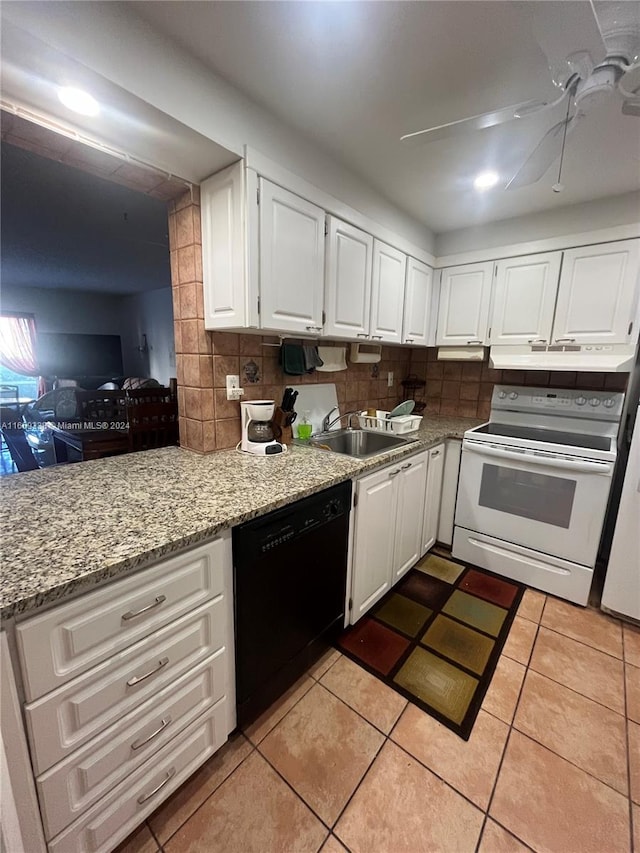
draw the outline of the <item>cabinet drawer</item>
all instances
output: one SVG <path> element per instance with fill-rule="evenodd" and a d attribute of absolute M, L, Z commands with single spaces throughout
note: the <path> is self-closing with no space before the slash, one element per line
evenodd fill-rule
<path fill-rule="evenodd" d="M 45 773 L 36 780 L 47 838 L 51 838 L 61 831 L 204 712 L 226 696 L 228 654 L 221 649 L 217 654 L 161 690 L 153 699 L 123 718 Z"/>
<path fill-rule="evenodd" d="M 221 596 L 181 618 L 123 652 L 102 663 L 55 691 L 25 707 L 27 724 L 31 742 L 36 773 L 41 773 L 95 736 L 105 728 L 194 666 L 224 647 L 229 632 L 225 598 Z"/>
<path fill-rule="evenodd" d="M 126 837 L 203 763 L 228 739 L 225 728 L 226 713 L 225 698 L 192 724 L 98 802 L 73 824 L 49 842 L 49 853 L 108 853 Z"/>
<path fill-rule="evenodd" d="M 23 673 L 27 701 L 34 700 L 193 609 L 223 592 L 225 562 L 231 563 L 230 538 L 229 534 L 206 545 L 164 561 L 157 565 L 32 618 L 17 626 L 17 638 Z"/>

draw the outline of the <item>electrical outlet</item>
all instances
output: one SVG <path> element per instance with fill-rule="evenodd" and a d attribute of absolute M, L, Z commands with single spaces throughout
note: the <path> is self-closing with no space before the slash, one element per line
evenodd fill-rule
<path fill-rule="evenodd" d="M 239 376 L 235 375 L 226 375 L 226 384 L 227 400 L 240 400 L 240 399 L 244 392 L 240 385 Z"/>
<path fill-rule="evenodd" d="M 394 376 L 392 371 L 389 371 L 387 377 L 387 381 L 388 387 L 393 387 L 393 382 Z"/>

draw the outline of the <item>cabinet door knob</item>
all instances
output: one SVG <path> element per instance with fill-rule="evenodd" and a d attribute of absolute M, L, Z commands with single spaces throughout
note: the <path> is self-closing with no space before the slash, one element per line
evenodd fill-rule
<path fill-rule="evenodd" d="M 162 604 L 166 599 L 165 595 L 161 594 L 156 597 L 153 603 L 136 611 L 129 611 L 122 615 L 122 620 L 127 621 L 148 612 Z"/>

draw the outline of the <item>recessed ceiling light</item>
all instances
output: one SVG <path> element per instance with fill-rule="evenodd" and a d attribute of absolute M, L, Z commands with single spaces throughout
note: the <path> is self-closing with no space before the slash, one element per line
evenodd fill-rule
<path fill-rule="evenodd" d="M 489 171 L 478 174 L 474 181 L 474 188 L 479 191 L 489 189 L 495 186 L 499 180 L 499 175 L 492 171 Z"/>
<path fill-rule="evenodd" d="M 61 102 L 68 108 L 73 111 L 84 115 L 93 116 L 98 114 L 100 110 L 99 104 L 91 95 L 84 91 L 73 87 L 58 87 L 58 96 Z"/>

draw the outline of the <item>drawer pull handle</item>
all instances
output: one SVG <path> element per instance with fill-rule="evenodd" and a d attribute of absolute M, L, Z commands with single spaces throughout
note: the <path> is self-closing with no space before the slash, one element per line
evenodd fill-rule
<path fill-rule="evenodd" d="M 389 472 L 388 476 L 391 477 L 397 475 L 400 471 L 400 469 L 396 469 L 390 472 Z"/>
<path fill-rule="evenodd" d="M 555 343 L 560 343 L 565 342 L 572 343 L 576 341 L 576 338 L 565 337 L 563 338 L 557 338 L 555 339 Z"/>
<path fill-rule="evenodd" d="M 403 470 L 410 469 L 408 468 L 412 467 L 412 463 L 408 463 L 401 466 L 402 471 Z"/>
<path fill-rule="evenodd" d="M 137 750 L 152 740 L 162 732 L 172 721 L 171 715 L 167 715 L 167 717 L 162 719 L 159 727 L 145 738 L 131 744 L 132 750 Z"/>
<path fill-rule="evenodd" d="M 137 799 L 138 804 L 142 805 L 151 798 L 163 788 L 170 780 L 174 776 L 176 772 L 175 767 L 171 767 L 167 772 L 165 778 L 158 786 L 148 793 L 140 796 Z"/>
<path fill-rule="evenodd" d="M 531 344 L 546 344 L 548 340 L 544 339 L 528 339 L 528 343 Z"/>
<path fill-rule="evenodd" d="M 168 656 L 159 660 L 158 666 L 146 673 L 141 676 L 135 676 L 128 680 L 126 683 L 127 686 L 132 687 L 145 680 L 153 675 L 159 671 L 168 664 L 169 660 Z"/>
<path fill-rule="evenodd" d="M 166 596 L 161 594 L 161 595 L 156 596 L 155 601 L 151 604 L 137 611 L 129 611 L 122 615 L 122 620 L 127 621 L 148 612 L 157 607 L 166 601 Z"/>
<path fill-rule="evenodd" d="M 431 457 L 434 458 L 440 455 L 440 450 L 436 450 L 438 451 L 432 451 L 431 453 Z"/>
<path fill-rule="evenodd" d="M 474 339 L 466 341 L 467 345 L 480 345 L 484 342 L 482 340 Z"/>

